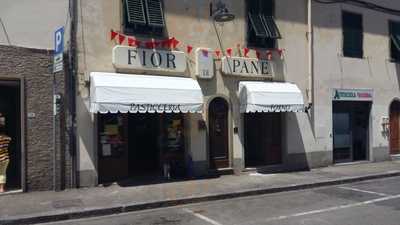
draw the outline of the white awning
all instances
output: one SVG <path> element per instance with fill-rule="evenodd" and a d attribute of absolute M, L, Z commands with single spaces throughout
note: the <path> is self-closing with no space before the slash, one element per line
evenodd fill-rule
<path fill-rule="evenodd" d="M 290 83 L 268 82 L 254 81 L 245 81 L 239 83 L 240 107 L 241 113 L 258 112 L 300 112 L 304 111 L 304 105 L 303 96 L 301 92 L 298 87 L 294 84 Z"/>
<path fill-rule="evenodd" d="M 201 89 L 197 81 L 191 78 L 160 76 L 155 76 L 137 75 L 113 73 L 106 73 L 94 72 L 90 74 L 90 98 L 91 104 L 90 111 L 94 113 L 109 113 L 107 112 L 115 113 L 119 112 L 124 113 L 130 112 L 135 113 L 139 112 L 160 113 L 164 112 L 169 113 L 185 113 L 189 112 L 194 113 L 201 113 L 203 106 L 203 97 Z"/>

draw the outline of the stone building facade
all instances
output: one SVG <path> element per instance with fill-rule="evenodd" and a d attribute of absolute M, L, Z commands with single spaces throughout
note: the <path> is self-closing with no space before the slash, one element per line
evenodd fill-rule
<path fill-rule="evenodd" d="M 389 61 L 390 37 L 386 21 L 397 18 L 385 13 L 346 3 L 322 4 L 316 1 L 246 1 L 242 0 L 224 1 L 161 1 L 162 25 L 148 17 L 160 1 L 132 1 L 118 0 L 108 1 L 80 0 L 81 10 L 78 17 L 78 79 L 77 106 L 78 170 L 80 186 L 92 186 L 101 183 L 129 178 L 138 179 L 145 175 L 155 177 L 163 175 L 174 167 L 198 176 L 214 172 L 223 173 L 230 172 L 291 170 L 327 166 L 336 163 L 358 161 L 377 161 L 390 159 L 389 132 L 397 123 L 388 126 L 390 103 L 398 96 L 397 63 Z M 352 11 L 363 15 L 363 44 L 364 54 L 362 58 L 342 56 L 343 34 L 342 13 Z M 184 103 L 182 96 L 177 96 L 174 103 L 161 101 L 175 96 L 167 88 L 182 91 L 177 85 L 182 81 L 192 88 L 192 97 L 202 96 L 201 109 L 188 114 L 186 109 L 173 113 L 166 109 L 166 105 L 178 106 Z M 217 22 L 218 2 L 224 3 L 229 12 L 235 16 L 234 20 Z M 162 48 L 162 42 L 173 37 L 180 42 L 173 50 Z M 390 1 L 369 1 L 387 7 L 400 8 L 397 4 Z M 255 65 L 264 65 L 272 70 L 263 75 Z M 179 157 L 174 153 L 172 141 L 183 153 Z M 167 68 L 163 61 L 177 64 L 176 68 Z M 184 141 L 179 145 L 176 137 L 183 134 Z M 140 13 L 131 19 L 129 9 Z M 201 75 L 198 68 L 207 69 L 207 73 Z M 152 46 L 150 41 L 160 42 L 160 46 Z M 212 60 L 201 58 L 210 53 Z M 194 48 L 192 52 L 186 51 L 189 45 Z M 272 33 L 264 30 L 265 26 L 272 29 Z M 235 69 L 240 67 L 241 71 L 235 74 Z M 192 106 L 199 103 L 192 99 Z M 216 56 L 216 50 L 220 50 L 220 56 Z M 153 28 L 146 31 L 146 25 Z M 275 33 L 275 23 L 279 33 Z M 149 61 L 154 65 L 144 65 Z M 255 14 L 264 17 L 251 17 Z M 175 160 L 182 163 L 170 163 Z"/>

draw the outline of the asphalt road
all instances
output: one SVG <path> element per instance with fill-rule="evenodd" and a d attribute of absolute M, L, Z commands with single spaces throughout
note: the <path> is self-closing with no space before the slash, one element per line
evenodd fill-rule
<path fill-rule="evenodd" d="M 390 178 L 349 184 L 340 186 L 336 186 L 314 189 L 240 198 L 174 207 L 101 217 L 53 223 L 48 224 L 56 225 L 162 225 L 279 225 L 400 225 L 400 177 Z"/>

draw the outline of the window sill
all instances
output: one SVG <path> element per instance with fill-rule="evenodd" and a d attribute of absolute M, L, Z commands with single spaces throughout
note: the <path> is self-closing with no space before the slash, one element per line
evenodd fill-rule
<path fill-rule="evenodd" d="M 400 64 L 400 59 L 388 59 L 389 62 L 395 64 Z"/>
<path fill-rule="evenodd" d="M 340 54 L 340 57 L 345 58 L 351 59 L 355 59 L 364 60 L 368 58 L 364 56 L 358 57 L 360 56 L 346 56 L 342 54 Z"/>

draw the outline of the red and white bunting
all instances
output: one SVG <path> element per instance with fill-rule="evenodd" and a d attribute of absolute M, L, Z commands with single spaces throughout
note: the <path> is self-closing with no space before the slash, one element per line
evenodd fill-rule
<path fill-rule="evenodd" d="M 230 57 L 232 57 L 232 48 L 227 48 L 226 51 L 227 55 Z"/>
<path fill-rule="evenodd" d="M 119 34 L 118 35 L 118 40 L 120 45 L 123 43 L 126 37 L 125 35 Z"/>
<path fill-rule="evenodd" d="M 174 37 L 162 40 L 154 40 L 154 39 L 146 41 L 140 41 L 136 39 L 136 38 L 132 36 L 128 36 L 118 32 L 111 29 L 110 32 L 110 37 L 111 41 L 115 40 L 121 45 L 125 43 L 125 40 L 127 40 L 127 46 L 141 47 L 140 46 L 151 49 L 161 48 L 170 49 L 172 50 L 177 49 L 181 42 Z M 255 52 L 257 59 L 261 59 L 265 56 L 267 60 L 272 60 L 274 55 L 273 52 L 276 52 L 279 57 L 283 60 L 285 51 L 284 49 L 272 49 L 266 51 L 266 55 L 263 51 L 255 50 Z M 228 48 L 223 52 L 217 48 L 215 51 L 203 49 L 202 52 L 205 57 L 209 57 L 211 52 L 211 57 L 219 58 L 224 55 L 231 57 L 233 56 L 233 48 Z M 248 57 L 251 50 L 247 47 L 241 48 L 242 45 L 239 42 L 236 46 L 237 50 L 237 55 L 241 55 L 243 50 L 243 57 Z M 187 44 L 181 44 L 186 47 L 186 53 L 191 54 L 195 46 Z"/>
<path fill-rule="evenodd" d="M 251 49 L 247 48 L 242 49 L 244 50 L 244 57 L 248 57 L 248 52 L 249 54 L 250 50 Z"/>
<path fill-rule="evenodd" d="M 119 33 L 112 30 L 111 29 L 111 34 L 110 32 L 111 37 L 111 41 L 114 40 Z"/>
<path fill-rule="evenodd" d="M 187 45 L 187 52 L 189 55 L 192 51 L 193 50 L 193 46 L 189 45 Z"/>

